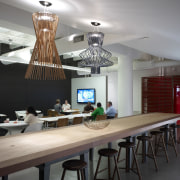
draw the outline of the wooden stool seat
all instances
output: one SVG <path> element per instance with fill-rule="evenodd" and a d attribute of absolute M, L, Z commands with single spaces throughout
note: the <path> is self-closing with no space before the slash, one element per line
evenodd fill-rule
<path fill-rule="evenodd" d="M 131 148 L 136 146 L 135 143 L 131 142 L 122 142 L 118 143 L 118 146 L 125 148 Z"/>
<path fill-rule="evenodd" d="M 173 132 L 173 129 L 171 128 L 163 127 L 165 128 L 160 128 L 160 131 L 165 132 Z"/>
<path fill-rule="evenodd" d="M 153 140 L 151 136 L 138 136 L 137 139 L 141 141 L 152 141 Z"/>
<path fill-rule="evenodd" d="M 81 174 L 81 180 L 84 180 L 84 174 L 83 169 L 86 168 L 87 164 L 87 163 L 81 160 L 73 159 L 74 160 L 69 160 L 64 162 L 62 165 L 63 169 L 64 168 L 61 180 L 64 180 L 66 170 L 75 171 L 77 171 L 77 174 L 78 180 L 80 180 L 80 172 Z"/>
<path fill-rule="evenodd" d="M 163 132 L 161 131 L 151 131 L 150 134 L 152 135 L 156 135 L 154 136 L 159 135 L 163 135 Z"/>
<path fill-rule="evenodd" d="M 122 142 L 118 143 L 119 148 L 120 146 L 117 159 L 117 162 L 120 162 L 119 158 L 120 158 L 121 149 L 124 148 L 126 149 L 126 167 L 121 167 L 118 169 L 126 169 L 126 172 L 130 172 L 128 171 L 130 170 L 135 173 L 139 176 L 139 180 L 141 180 L 142 179 L 139 168 L 138 162 L 136 156 L 135 150 L 135 146 L 136 146 L 134 142 Z M 132 166 L 129 168 L 128 156 L 130 149 L 132 149 L 133 157 L 134 157 L 133 160 Z M 134 168 L 134 161 L 136 165 L 136 168 Z"/>
<path fill-rule="evenodd" d="M 180 128 L 180 125 L 176 124 L 171 124 L 170 127 L 173 128 Z"/>
<path fill-rule="evenodd" d="M 100 149 L 98 152 L 99 155 L 107 157 L 111 157 L 117 155 L 118 151 L 114 149 L 104 148 L 106 149 Z"/>
<path fill-rule="evenodd" d="M 87 163 L 81 160 L 77 160 L 75 159 L 73 160 L 69 160 L 65 162 L 64 162 L 62 166 L 64 166 L 62 167 L 68 169 L 66 170 L 70 170 L 74 171 L 82 169 L 86 167 L 87 165 Z"/>
<path fill-rule="evenodd" d="M 116 157 L 118 153 L 118 151 L 114 149 L 108 148 L 103 148 L 105 149 L 100 149 L 98 152 L 99 156 L 100 154 L 99 158 L 95 174 L 94 179 L 95 180 L 97 180 L 97 174 L 104 171 L 104 170 L 108 169 L 108 180 L 112 179 L 113 180 L 114 180 L 115 172 L 117 172 L 118 178 L 118 180 L 120 180 L 120 176 L 119 171 L 117 165 L 117 161 Z M 99 170 L 101 159 L 103 156 L 106 157 L 108 157 L 108 168 L 101 170 Z M 110 162 L 110 158 L 113 157 L 114 159 L 115 168 L 114 171 L 112 178 L 111 177 Z"/>

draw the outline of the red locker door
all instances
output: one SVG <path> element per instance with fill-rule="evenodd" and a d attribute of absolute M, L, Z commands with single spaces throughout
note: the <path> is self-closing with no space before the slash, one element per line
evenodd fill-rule
<path fill-rule="evenodd" d="M 180 85 L 176 85 L 174 89 L 174 107 L 175 113 L 180 114 Z"/>

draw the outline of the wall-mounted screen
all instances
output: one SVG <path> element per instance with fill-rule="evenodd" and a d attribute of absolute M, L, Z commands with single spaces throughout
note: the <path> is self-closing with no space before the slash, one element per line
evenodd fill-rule
<path fill-rule="evenodd" d="M 95 104 L 96 99 L 95 98 L 95 89 L 77 89 L 77 103 L 84 103 L 84 104 L 88 102 L 92 102 L 90 103 Z"/>

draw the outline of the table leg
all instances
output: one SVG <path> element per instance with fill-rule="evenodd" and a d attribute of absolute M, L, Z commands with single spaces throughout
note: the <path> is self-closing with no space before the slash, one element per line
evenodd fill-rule
<path fill-rule="evenodd" d="M 131 167 L 132 161 L 132 150 L 130 149 L 126 149 L 126 172 L 129 172 Z M 132 137 L 130 136 L 126 138 L 126 142 L 132 142 Z"/>
<path fill-rule="evenodd" d="M 142 155 L 143 157 L 142 158 L 144 163 L 145 163 L 147 159 L 146 155 L 148 152 L 148 147 L 147 149 L 148 145 L 148 141 L 143 142 L 142 140 Z M 148 136 L 148 132 L 145 132 L 141 135 L 145 136 Z"/>
<path fill-rule="evenodd" d="M 8 175 L 6 176 L 2 176 L 2 180 L 8 180 Z"/>
<path fill-rule="evenodd" d="M 168 149 L 168 134 L 169 136 L 168 130 L 167 132 L 166 130 L 164 135 L 165 141 L 166 149 Z M 168 123 L 166 126 L 165 124 L 165 128 L 168 128 L 169 127 Z"/>
<path fill-rule="evenodd" d="M 176 145 L 177 141 L 177 132 L 176 123 L 173 123 L 174 127 L 173 125 L 173 135 L 175 143 Z"/>
<path fill-rule="evenodd" d="M 50 174 L 50 165 L 45 163 L 46 164 L 42 164 L 36 167 L 40 168 L 39 169 L 39 180 L 49 180 Z"/>
<path fill-rule="evenodd" d="M 109 142 L 108 144 L 108 148 L 110 148 L 111 150 L 112 146 L 112 142 Z"/>
<path fill-rule="evenodd" d="M 8 129 L 9 135 L 12 135 L 12 130 L 10 128 Z"/>
<path fill-rule="evenodd" d="M 90 148 L 89 153 L 89 160 L 92 161 L 93 161 L 94 152 L 94 148 Z"/>
<path fill-rule="evenodd" d="M 85 152 L 84 153 L 80 155 L 80 159 L 86 162 L 87 163 L 87 167 L 85 169 L 85 180 L 88 180 L 88 173 L 89 165 L 89 161 L 88 154 L 89 156 L 89 151 Z"/>

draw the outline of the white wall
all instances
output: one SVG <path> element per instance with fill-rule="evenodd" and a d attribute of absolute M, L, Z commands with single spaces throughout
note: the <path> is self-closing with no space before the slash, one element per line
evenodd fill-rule
<path fill-rule="evenodd" d="M 88 88 L 95 88 L 96 92 L 96 104 L 92 106 L 94 106 L 96 107 L 97 102 L 101 102 L 103 108 L 106 110 L 106 76 L 99 76 L 95 77 L 91 77 L 79 78 L 75 78 L 71 79 L 71 99 L 72 109 L 81 109 L 79 110 L 83 111 L 85 104 L 78 104 L 77 101 L 77 89 Z"/>
<path fill-rule="evenodd" d="M 116 72 L 103 72 L 100 74 L 107 77 L 107 101 L 111 101 L 115 109 L 118 110 L 118 101 L 117 97 L 118 91 L 118 73 Z"/>

